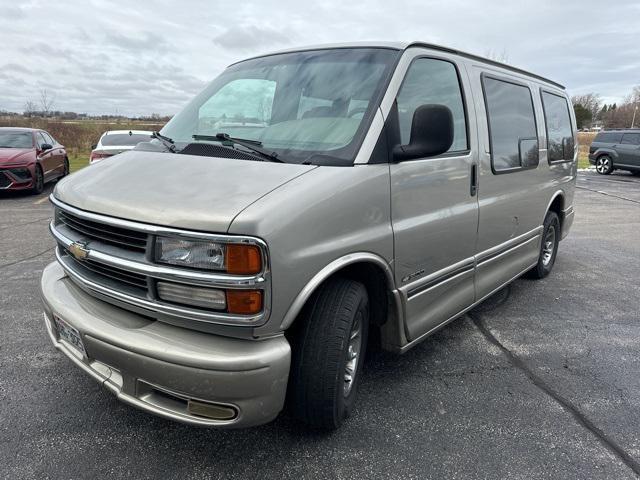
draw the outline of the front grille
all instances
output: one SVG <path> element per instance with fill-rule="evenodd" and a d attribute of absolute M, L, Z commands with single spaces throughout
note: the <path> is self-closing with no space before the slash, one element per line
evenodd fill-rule
<path fill-rule="evenodd" d="M 64 258 L 70 265 L 73 269 L 81 273 L 85 276 L 100 284 L 104 284 L 106 279 L 107 283 L 109 280 L 124 283 L 139 290 L 138 294 L 146 295 L 148 288 L 147 277 L 140 274 L 90 260 L 78 260 L 63 249 Z"/>
<path fill-rule="evenodd" d="M 56 215 L 57 221 L 61 223 L 90 240 L 95 240 L 113 245 L 129 250 L 140 252 L 145 252 L 147 243 L 147 235 L 146 233 L 93 221 L 82 218 L 57 208 Z"/>
<path fill-rule="evenodd" d="M 2 172 L 0 172 L 0 188 L 5 188 L 11 185 L 12 181 Z"/>

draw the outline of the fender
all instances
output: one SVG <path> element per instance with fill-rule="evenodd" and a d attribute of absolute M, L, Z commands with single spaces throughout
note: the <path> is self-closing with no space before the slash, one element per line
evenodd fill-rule
<path fill-rule="evenodd" d="M 345 255 L 331 262 L 314 275 L 310 281 L 303 287 L 290 306 L 281 323 L 280 328 L 285 331 L 294 321 L 302 309 L 306 302 L 322 282 L 341 269 L 351 264 L 362 262 L 372 263 L 382 268 L 385 274 L 388 283 L 391 287 L 391 298 L 393 298 L 394 306 L 397 312 L 401 311 L 401 307 L 398 296 L 393 273 L 388 263 L 381 256 L 368 252 L 357 252 Z"/>

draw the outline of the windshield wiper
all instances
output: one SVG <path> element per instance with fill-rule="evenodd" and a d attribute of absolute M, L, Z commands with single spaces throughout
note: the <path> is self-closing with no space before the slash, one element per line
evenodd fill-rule
<path fill-rule="evenodd" d="M 172 139 L 163 135 L 156 131 L 153 131 L 151 137 L 158 139 L 170 152 L 175 153 L 176 148 L 175 143 Z"/>
<path fill-rule="evenodd" d="M 197 140 L 212 141 L 227 142 L 240 145 L 262 156 L 262 157 L 274 162 L 284 163 L 284 161 L 279 158 L 277 153 L 273 152 L 270 153 L 258 147 L 262 146 L 262 142 L 254 140 L 235 138 L 237 137 L 232 137 L 225 133 L 218 133 L 214 136 L 208 135 L 192 135 L 193 140 Z"/>

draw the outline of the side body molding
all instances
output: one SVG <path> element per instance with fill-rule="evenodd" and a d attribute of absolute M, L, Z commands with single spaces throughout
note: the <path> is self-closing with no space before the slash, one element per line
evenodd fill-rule
<path fill-rule="evenodd" d="M 381 257 L 372 253 L 366 252 L 356 252 L 341 257 L 333 261 L 320 270 L 303 288 L 292 303 L 284 317 L 280 327 L 283 331 L 289 328 L 299 314 L 306 302 L 317 288 L 329 277 L 346 266 L 356 263 L 372 263 L 379 267 L 384 271 L 387 282 L 390 287 L 390 294 L 397 319 L 404 323 L 400 298 L 395 285 L 393 272 L 389 264 Z"/>

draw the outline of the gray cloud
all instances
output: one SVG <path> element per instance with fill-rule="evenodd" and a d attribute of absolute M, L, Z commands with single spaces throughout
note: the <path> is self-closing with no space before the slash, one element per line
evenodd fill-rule
<path fill-rule="evenodd" d="M 37 101 L 40 88 L 46 88 L 56 96 L 56 109 L 93 113 L 119 113 L 124 114 L 175 113 L 231 62 L 284 47 L 335 42 L 377 40 L 421 40 L 438 43 L 482 55 L 489 51 L 506 53 L 511 64 L 544 75 L 566 85 L 570 93 L 599 92 L 608 102 L 621 101 L 640 80 L 639 32 L 640 4 L 635 0 L 620 0 L 610 8 L 603 8 L 600 0 L 520 0 L 516 2 L 479 2 L 472 0 L 389 0 L 300 2 L 296 0 L 216 0 L 214 7 L 198 0 L 157 0 L 152 4 L 119 0 L 66 0 L 62 2 L 41 2 L 15 0 L 4 2 L 0 16 L 3 65 L 0 69 L 0 109 L 20 111 L 27 100 Z"/>
<path fill-rule="evenodd" d="M 279 30 L 268 27 L 261 27 L 253 25 L 234 25 L 213 39 L 213 43 L 221 47 L 241 51 L 254 50 L 260 47 L 269 47 L 292 44 L 292 31 L 287 34 Z"/>

